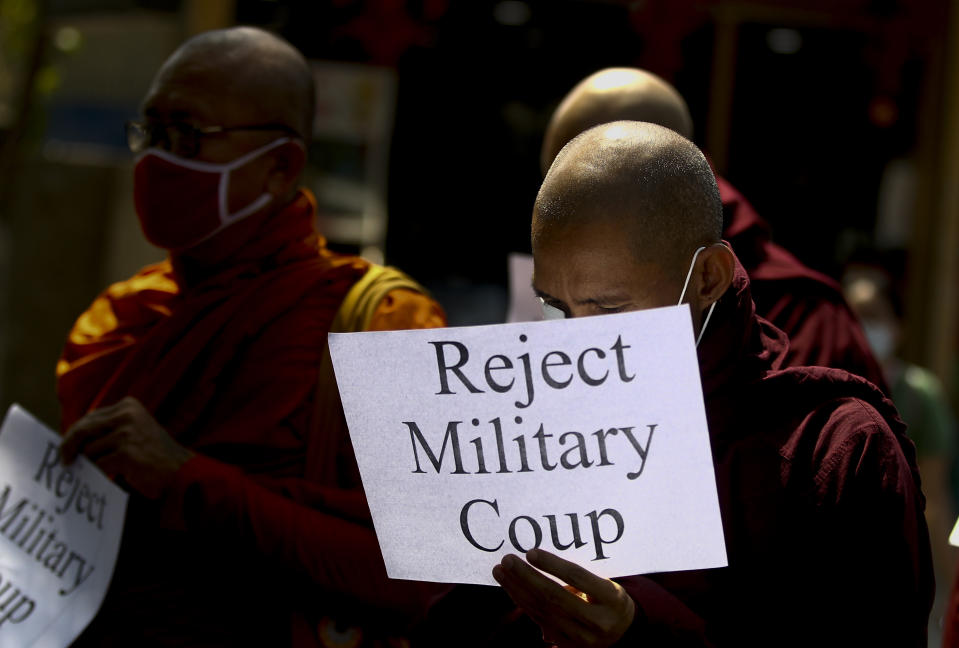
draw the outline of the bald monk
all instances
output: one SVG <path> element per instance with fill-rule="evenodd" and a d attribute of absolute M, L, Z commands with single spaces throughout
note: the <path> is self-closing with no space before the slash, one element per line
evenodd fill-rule
<path fill-rule="evenodd" d="M 493 577 L 540 628 L 545 639 L 560 646 L 924 646 L 933 585 L 929 543 L 914 449 L 891 402 L 869 382 L 841 370 L 819 367 L 784 367 L 787 344 L 784 333 L 756 315 L 747 275 L 731 249 L 721 241 L 722 208 L 716 183 L 707 161 L 694 145 L 669 129 L 639 122 L 615 122 L 592 128 L 571 141 L 555 159 L 536 198 L 532 223 L 535 292 L 548 304 L 572 318 L 688 303 L 693 322 L 728 556 L 728 567 L 606 580 L 541 549 L 505 557 L 493 570 Z M 531 568 L 530 564 L 559 578 L 575 591 L 568 590 Z"/>
<path fill-rule="evenodd" d="M 310 67 L 287 42 L 256 28 L 235 28 L 201 34 L 185 42 L 160 68 L 143 103 L 143 123 L 129 125 L 130 146 L 138 155 L 134 180 L 135 206 L 146 239 L 169 252 L 167 259 L 107 288 L 75 322 L 57 368 L 66 461 L 83 452 L 132 494 L 114 581 L 101 611 L 76 645 L 279 646 L 373 645 L 398 635 L 432 595 L 423 585 L 387 579 L 369 519 L 325 348 L 327 331 L 444 326 L 444 313 L 410 281 L 355 257 L 332 254 L 314 228 L 316 201 L 298 185 L 311 132 L 314 94 Z"/>
<path fill-rule="evenodd" d="M 830 278 L 805 266 L 789 252 L 771 241 L 770 229 L 744 197 L 727 181 L 716 173 L 723 209 L 723 235 L 733 246 L 753 285 L 753 297 L 759 313 L 786 333 L 790 342 L 786 363 L 791 366 L 826 366 L 844 369 L 868 379 L 889 394 L 882 370 L 872 354 L 859 323 L 845 301 L 840 286 Z M 648 121 L 670 129 L 692 140 L 693 125 L 686 103 L 676 89 L 657 76 L 643 70 L 631 68 L 608 68 L 590 75 L 570 91 L 553 114 L 546 131 L 542 148 L 541 163 L 544 174 L 560 149 L 576 135 L 592 126 L 618 120 Z"/>

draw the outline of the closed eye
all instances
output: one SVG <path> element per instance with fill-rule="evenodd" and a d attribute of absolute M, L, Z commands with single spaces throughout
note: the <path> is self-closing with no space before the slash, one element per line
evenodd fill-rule
<path fill-rule="evenodd" d="M 596 303 L 596 307 L 605 314 L 609 314 L 622 312 L 626 309 L 627 305 L 625 304 L 617 306 L 604 306 Z"/>

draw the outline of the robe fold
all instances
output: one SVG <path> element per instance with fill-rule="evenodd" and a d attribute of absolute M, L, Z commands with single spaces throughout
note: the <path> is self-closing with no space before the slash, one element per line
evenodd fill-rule
<path fill-rule="evenodd" d="M 915 647 L 926 646 L 926 625 L 934 590 L 930 547 L 914 447 L 892 403 L 874 385 L 845 371 L 820 367 L 785 367 L 789 356 L 786 335 L 755 314 L 747 275 L 739 265 L 733 285 L 720 301 L 698 351 L 729 566 L 719 569 L 668 573 L 617 579 L 637 602 L 637 619 L 619 645 L 722 646 L 830 646 L 879 645 Z"/>
<path fill-rule="evenodd" d="M 349 625 L 355 623 L 390 634 L 421 612 L 434 592 L 429 586 L 387 579 L 347 438 L 323 439 L 324 431 L 313 426 L 315 391 L 328 330 L 344 296 L 370 266 L 364 259 L 331 253 L 314 229 L 315 201 L 303 190 L 293 201 L 272 217 L 253 240 L 198 279 L 180 272 L 177 258 L 147 267 L 130 279 L 110 286 L 77 320 L 56 369 L 64 430 L 88 411 L 130 396 L 137 397 L 177 441 L 197 453 L 176 475 L 172 487 L 158 503 L 132 495 L 115 577 L 102 610 L 77 645 L 185 645 L 208 646 L 281 645 L 315 645 L 315 622 L 329 614 Z M 378 305 L 370 329 L 432 328 L 445 325 L 445 314 L 432 299 L 410 290 L 394 290 Z M 328 474 L 305 478 L 305 463 L 311 446 L 321 442 L 339 453 Z"/>
<path fill-rule="evenodd" d="M 794 256 L 771 240 L 770 229 L 740 192 L 716 173 L 724 214 L 724 236 L 733 246 L 750 279 L 753 299 L 759 314 L 787 334 L 790 343 L 785 362 L 787 366 L 824 366 L 842 369 L 865 378 L 888 394 L 889 390 L 880 366 L 874 357 L 859 323 L 846 302 L 839 285 L 831 278 L 804 265 Z"/>

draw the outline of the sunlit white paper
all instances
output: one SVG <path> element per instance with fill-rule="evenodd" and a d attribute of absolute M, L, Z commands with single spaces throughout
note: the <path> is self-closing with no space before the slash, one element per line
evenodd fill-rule
<path fill-rule="evenodd" d="M 111 578 L 117 555 L 126 511 L 127 495 L 83 456 L 68 468 L 59 461 L 59 436 L 14 404 L 9 410 L 0 429 L 0 648 L 61 648 L 70 644 L 90 622 L 101 605 Z"/>
<path fill-rule="evenodd" d="M 520 553 L 538 544 L 605 577 L 726 566 L 726 556 L 698 366 L 687 305 L 610 316 L 449 329 L 330 334 L 330 349 L 355 452 L 387 569 L 390 577 L 431 581 L 492 584 L 491 569 L 507 552 Z"/>
<path fill-rule="evenodd" d="M 532 256 L 527 254 L 511 253 L 508 258 L 508 269 L 510 297 L 507 322 L 519 322 L 538 321 L 543 319 L 542 306 L 532 287 L 533 270 L 534 266 Z"/>

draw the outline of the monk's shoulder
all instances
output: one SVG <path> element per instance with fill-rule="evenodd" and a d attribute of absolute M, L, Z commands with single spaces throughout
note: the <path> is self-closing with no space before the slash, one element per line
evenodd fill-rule
<path fill-rule="evenodd" d="M 144 267 L 132 276 L 128 278 L 109 285 L 103 292 L 102 296 L 117 299 L 133 296 L 146 291 L 156 291 L 175 295 L 178 291 L 178 286 L 174 278 L 172 266 L 167 259 Z"/>
<path fill-rule="evenodd" d="M 795 476 L 803 475 L 822 483 L 840 474 L 866 475 L 866 470 L 901 469 L 904 464 L 908 470 L 910 462 L 905 458 L 911 448 L 902 448 L 910 443 L 905 436 L 905 428 L 894 406 L 875 385 L 864 379 L 842 370 L 819 367 L 791 367 L 771 373 L 758 384 L 754 393 L 757 402 L 763 403 L 758 414 L 782 432 L 776 437 L 780 455 L 791 465 Z"/>
<path fill-rule="evenodd" d="M 406 284 L 387 291 L 377 302 L 365 330 L 373 331 L 404 330 L 443 327 L 447 325 L 446 314 L 438 302 L 430 296 L 427 290 L 401 272 L 398 274 L 406 280 Z M 373 265 L 364 258 L 327 252 L 325 254 L 331 271 L 349 274 L 350 289 L 354 283 L 360 282 Z"/>
<path fill-rule="evenodd" d="M 811 411 L 798 430 L 795 439 L 807 438 L 805 444 L 797 443 L 790 448 L 793 462 L 807 461 L 810 476 L 820 499 L 835 503 L 866 490 L 902 490 L 905 484 L 912 484 L 911 470 L 902 445 L 903 441 L 894 431 L 897 421 L 888 419 L 879 406 L 866 399 L 852 395 L 839 397 L 821 403 Z"/>
<path fill-rule="evenodd" d="M 436 300 L 424 292 L 403 288 L 390 291 L 384 296 L 377 307 L 374 313 L 368 329 L 372 331 L 435 328 L 445 327 L 447 323 L 445 312 Z"/>
<path fill-rule="evenodd" d="M 69 334 L 69 339 L 77 343 L 95 341 L 118 330 L 140 325 L 169 313 L 171 300 L 178 294 L 178 287 L 173 277 L 172 268 L 167 260 L 145 267 L 130 278 L 111 284 L 98 295 L 86 310 L 80 314 Z"/>

